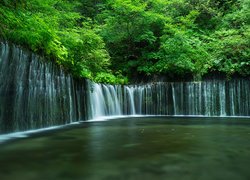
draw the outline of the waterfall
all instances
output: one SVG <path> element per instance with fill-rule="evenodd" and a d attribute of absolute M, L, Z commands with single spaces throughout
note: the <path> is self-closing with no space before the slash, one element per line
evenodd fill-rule
<path fill-rule="evenodd" d="M 6 43 L 0 43 L 0 134 L 10 132 L 21 131 L 71 123 L 80 121 L 100 118 L 110 116 L 133 115 L 162 115 L 185 116 L 189 115 L 196 116 L 250 116 L 250 81 L 246 79 L 233 79 L 229 81 L 215 79 L 198 82 L 163 82 L 135 85 L 110 85 L 94 83 L 88 80 L 77 80 L 73 78 L 51 62 L 46 61 L 41 57 L 10 44 Z"/>
<path fill-rule="evenodd" d="M 176 89 L 175 91 L 174 85 L 175 84 L 171 83 L 172 91 L 173 105 L 173 107 L 174 111 L 173 109 L 174 113 L 172 114 L 176 115 L 177 114 L 177 110 L 176 97 L 175 93 L 176 95 Z M 188 95 L 192 97 L 192 94 L 191 93 Z"/>
<path fill-rule="evenodd" d="M 249 106 L 250 100 L 250 96 L 248 92 L 250 88 L 250 81 L 243 79 L 235 79 L 230 81 L 220 80 L 210 80 L 199 82 L 161 82 L 143 85 L 123 86 L 115 86 L 119 89 L 119 93 L 117 90 L 110 94 L 111 85 L 107 86 L 90 82 L 94 89 L 92 94 L 90 94 L 90 104 L 95 107 L 94 111 L 101 112 L 100 116 L 119 115 L 176 115 L 182 116 L 186 115 L 197 116 L 250 116 L 250 111 Z M 108 112 L 104 109 L 109 109 L 114 109 Z M 100 92 L 97 96 L 95 92 Z M 98 98 L 98 101 L 93 99 Z M 104 94 L 106 98 L 103 98 Z"/>
<path fill-rule="evenodd" d="M 85 96 L 78 96 L 76 99 L 76 93 L 84 83 L 79 83 L 76 85 L 71 76 L 66 74 L 60 69 L 56 67 L 53 63 L 47 62 L 42 58 L 19 48 L 13 45 L 9 45 L 6 43 L 1 43 L 0 46 L 0 103 L 0 134 L 7 132 L 27 130 L 40 128 L 69 123 L 85 119 L 85 109 L 78 105 L 84 103 Z M 81 93 L 85 93 L 83 89 Z"/>
<path fill-rule="evenodd" d="M 106 85 L 93 83 L 89 81 L 88 82 L 88 88 L 90 92 L 89 100 L 90 102 L 91 110 L 90 115 L 91 113 L 91 119 L 99 118 L 105 116 L 117 115 L 121 115 L 121 107 L 119 101 L 119 92 L 118 88 L 121 88 L 118 86 Z"/>
<path fill-rule="evenodd" d="M 136 113 L 135 110 L 135 103 L 134 94 L 135 90 L 134 87 L 132 87 L 126 86 L 125 89 L 125 91 L 127 95 L 129 100 L 128 99 L 128 103 L 129 103 L 127 107 L 129 107 L 129 113 L 133 115 Z"/>
<path fill-rule="evenodd" d="M 143 99 L 143 94 L 144 88 L 143 87 L 139 87 L 138 92 L 138 96 L 139 100 L 138 98 L 139 104 L 136 106 L 138 107 L 137 112 L 140 114 L 142 114 L 142 107 L 143 103 L 142 105 Z"/>

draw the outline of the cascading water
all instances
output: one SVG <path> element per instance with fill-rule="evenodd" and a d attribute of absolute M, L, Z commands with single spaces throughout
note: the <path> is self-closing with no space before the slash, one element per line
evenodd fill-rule
<path fill-rule="evenodd" d="M 250 96 L 248 92 L 250 88 L 250 83 L 248 80 L 240 79 L 228 81 L 222 80 L 212 80 L 200 82 L 163 82 L 144 85 L 122 86 L 116 86 L 116 89 L 122 89 L 113 94 L 112 98 L 109 92 L 112 85 L 108 89 L 106 85 L 93 84 L 94 92 L 99 92 L 98 96 L 96 93 L 90 94 L 90 104 L 95 107 L 95 111 L 102 112 L 99 116 L 116 115 L 187 115 L 218 116 L 250 116 Z M 107 110 L 113 107 L 118 109 L 113 111 L 113 113 L 107 113 Z M 119 101 L 118 105 L 114 106 L 113 104 L 115 101 Z M 95 96 L 99 101 L 91 100 Z M 106 98 L 103 98 L 104 94 Z"/>
<path fill-rule="evenodd" d="M 132 114 L 132 115 L 136 114 L 135 109 L 135 101 L 134 96 L 135 90 L 137 90 L 136 88 L 132 87 L 130 87 L 126 86 L 124 90 L 125 91 L 124 96 L 126 96 L 128 100 L 127 102 L 130 103 L 126 106 L 129 107 L 128 113 Z"/>
<path fill-rule="evenodd" d="M 7 43 L 1 43 L 0 46 L 0 112 L 0 133 L 33 129 L 68 123 L 84 119 L 85 115 L 85 110 L 83 107 L 85 95 L 79 95 L 78 90 L 82 94 L 84 94 L 84 88 L 80 87 L 85 83 L 80 83 L 76 84 L 73 80 L 71 76 L 64 73 L 60 69 L 55 67 L 52 63 L 46 62 L 40 57 L 28 52 L 24 51 L 19 48 L 12 45 L 8 45 Z"/>
<path fill-rule="evenodd" d="M 91 119 L 93 119 L 98 118 L 106 116 L 117 115 L 121 115 L 121 107 L 120 103 L 121 101 L 121 97 L 119 97 L 119 92 L 120 86 L 116 86 L 100 84 L 93 83 L 89 81 L 88 82 L 88 88 L 90 92 L 89 101 L 91 112 L 90 111 Z"/>
<path fill-rule="evenodd" d="M 101 117 L 127 115 L 182 115 L 225 116 L 250 116 L 250 96 L 249 92 L 250 86 L 250 81 L 243 79 L 235 79 L 230 81 L 220 80 L 211 80 L 199 82 L 162 82 L 143 85 L 130 85 L 126 86 L 97 84 L 90 81 L 80 80 L 77 81 L 50 62 L 46 62 L 40 57 L 9 44 L 5 43 L 0 43 L 0 134 L 10 132 L 41 128 L 64 124 L 89 119 L 95 119 Z"/>

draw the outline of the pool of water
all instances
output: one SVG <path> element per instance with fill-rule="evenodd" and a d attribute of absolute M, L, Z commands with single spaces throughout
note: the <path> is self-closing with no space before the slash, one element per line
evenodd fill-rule
<path fill-rule="evenodd" d="M 162 117 L 138 117 L 134 118 L 129 118 L 113 119 L 108 121 L 83 123 L 61 129 L 33 134 L 29 137 L 22 139 L 17 139 L 1 144 L 0 145 L 0 180 L 11 180 L 22 179 L 29 180 L 33 179 L 50 180 L 60 179 L 99 180 L 122 180 L 137 179 L 150 180 L 154 179 L 183 180 L 250 180 L 250 174 L 249 166 L 250 162 L 250 119 L 234 118 L 206 118 Z"/>

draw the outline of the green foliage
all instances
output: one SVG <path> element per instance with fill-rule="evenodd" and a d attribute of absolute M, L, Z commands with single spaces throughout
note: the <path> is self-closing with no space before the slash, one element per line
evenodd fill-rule
<path fill-rule="evenodd" d="M 229 76 L 235 74 L 250 75 L 249 66 L 249 8 L 250 0 L 234 1 L 225 1 L 183 0 L 158 1 L 145 0 L 143 1 L 113 1 L 108 7 L 100 16 L 105 19 L 101 33 L 107 45 L 114 66 L 128 75 L 134 74 L 134 71 L 147 75 L 162 74 L 175 74 L 179 76 L 184 76 L 191 73 L 195 79 L 199 79 L 204 75 L 212 71 L 221 71 Z"/>
<path fill-rule="evenodd" d="M 93 30 L 85 28 L 86 29 L 72 29 L 67 31 L 61 32 L 60 36 L 62 40 L 62 42 L 68 50 L 69 52 L 68 58 L 58 62 L 64 65 L 64 64 L 67 66 L 71 66 L 73 70 L 75 75 L 80 75 L 81 77 L 85 77 L 92 78 L 92 75 L 106 70 L 110 63 L 109 60 L 109 56 L 106 50 L 105 51 L 105 46 L 100 36 L 97 35 Z"/>
<path fill-rule="evenodd" d="M 110 73 L 100 72 L 102 73 L 97 73 L 96 77 L 94 79 L 95 82 L 105 82 L 109 84 L 126 84 L 128 83 L 128 79 L 120 74 L 116 75 L 116 76 Z"/>
<path fill-rule="evenodd" d="M 0 37 L 21 45 L 52 60 L 77 77 L 86 77 L 98 82 L 104 82 L 114 84 L 123 84 L 128 83 L 128 78 L 132 79 L 138 74 L 149 76 L 156 74 L 163 75 L 184 76 L 191 73 L 195 79 L 199 79 L 204 75 L 216 71 L 224 73 L 228 76 L 239 74 L 245 76 L 250 75 L 250 0 L 225 0 L 221 1 L 211 0 L 87 0 L 13 0 L 1 0 L 0 5 Z"/>
<path fill-rule="evenodd" d="M 26 2 L 23 8 L 16 9 L 11 1 L 6 0 L 0 8 L 1 17 L 0 18 L 0 35 L 8 40 L 26 47 L 37 53 L 48 57 L 55 60 L 60 65 L 72 73 L 77 77 L 87 77 L 93 80 L 97 73 L 104 73 L 109 74 L 108 66 L 110 65 L 109 55 L 105 48 L 105 45 L 102 39 L 89 24 L 88 20 L 79 13 L 75 11 L 80 5 L 78 1 L 45 0 L 44 1 L 36 0 L 31 0 Z"/>
<path fill-rule="evenodd" d="M 122 70 L 125 74 L 130 75 L 134 68 L 135 68 L 142 62 L 147 61 L 149 56 L 147 54 L 159 48 L 159 38 L 162 34 L 164 27 L 165 22 L 168 18 L 152 10 L 148 9 L 149 5 L 140 1 L 134 1 L 128 0 L 124 1 L 120 0 L 112 1 L 112 2 L 109 6 L 103 13 L 98 16 L 99 20 L 101 17 L 105 19 L 105 23 L 102 28 L 100 34 L 102 35 L 111 55 L 113 68 L 117 70 Z"/>
<path fill-rule="evenodd" d="M 238 30 L 224 30 L 218 31 L 215 33 L 216 39 L 220 39 L 220 41 L 211 43 L 213 47 L 217 49 L 214 52 L 216 59 L 214 62 L 214 68 L 216 68 L 220 71 L 225 73 L 229 76 L 236 73 L 238 74 L 245 75 L 250 75 L 250 37 L 250 30 L 249 27 L 246 31 L 242 32 Z"/>
<path fill-rule="evenodd" d="M 237 3 L 235 2 L 231 9 L 222 19 L 222 23 L 218 26 L 219 28 L 210 36 L 214 39 L 208 45 L 214 50 L 210 53 L 214 56 L 213 66 L 213 70 L 224 72 L 229 77 L 234 74 L 239 74 L 243 76 L 250 75 L 250 31 L 249 27 L 250 23 L 250 0 L 242 0 Z"/>
<path fill-rule="evenodd" d="M 154 65 L 155 71 L 164 72 L 169 72 L 174 73 L 180 75 L 184 75 L 187 73 L 192 73 L 196 76 L 200 76 L 206 73 L 211 63 L 211 57 L 210 57 L 201 41 L 198 38 L 186 35 L 181 33 L 182 34 L 176 34 L 172 36 L 163 36 L 162 41 L 162 45 L 159 52 L 159 61 Z"/>

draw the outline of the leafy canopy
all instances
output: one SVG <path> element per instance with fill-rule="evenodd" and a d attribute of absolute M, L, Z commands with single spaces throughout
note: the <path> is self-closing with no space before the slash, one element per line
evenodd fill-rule
<path fill-rule="evenodd" d="M 250 0 L 225 0 L 221 1 L 211 0 L 86 0 L 14 0 L 2 0 L 0 4 L 0 37 L 21 45 L 52 60 L 77 77 L 86 77 L 99 82 L 124 84 L 138 76 L 144 76 L 164 75 L 174 77 L 184 77 L 190 75 L 197 80 L 210 73 L 217 72 L 223 73 L 229 77 L 236 74 L 250 76 Z"/>

